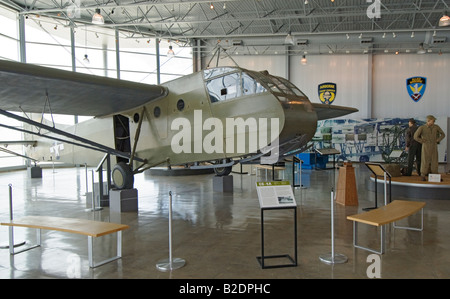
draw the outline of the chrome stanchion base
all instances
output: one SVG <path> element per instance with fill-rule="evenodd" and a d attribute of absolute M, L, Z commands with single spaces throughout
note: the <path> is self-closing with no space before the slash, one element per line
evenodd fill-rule
<path fill-rule="evenodd" d="M 324 254 L 320 256 L 319 257 L 320 260 L 325 263 L 330 264 L 337 264 L 346 263 L 348 260 L 347 256 L 343 255 L 344 254 L 335 253 L 334 256 L 330 253 L 326 254 Z"/>
<path fill-rule="evenodd" d="M 22 246 L 26 244 L 26 241 L 22 241 L 20 242 L 19 242 L 13 245 L 14 249 L 16 247 L 18 247 Z M 5 249 L 9 248 L 9 243 L 5 243 L 7 244 L 0 244 L 0 249 Z"/>
<path fill-rule="evenodd" d="M 183 267 L 185 264 L 186 263 L 184 259 L 178 258 L 174 258 L 172 261 L 172 263 L 170 263 L 170 259 L 166 259 L 162 260 L 156 264 L 156 268 L 161 271 L 167 272 L 168 271 L 175 270 Z"/>
<path fill-rule="evenodd" d="M 89 208 L 85 209 L 85 212 L 91 212 L 103 210 L 103 208 L 101 207 L 97 207 L 93 209 L 91 208 Z"/>

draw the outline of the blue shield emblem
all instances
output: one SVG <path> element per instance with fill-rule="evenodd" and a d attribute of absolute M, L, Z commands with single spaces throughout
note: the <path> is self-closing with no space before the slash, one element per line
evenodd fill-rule
<path fill-rule="evenodd" d="M 418 102 L 423 96 L 425 92 L 426 88 L 426 81 L 427 79 L 423 77 L 411 77 L 406 80 L 406 86 L 408 93 L 413 101 Z"/>
<path fill-rule="evenodd" d="M 320 101 L 325 104 L 330 104 L 335 100 L 337 88 L 335 83 L 326 82 L 328 83 L 323 83 L 318 85 L 318 92 Z"/>

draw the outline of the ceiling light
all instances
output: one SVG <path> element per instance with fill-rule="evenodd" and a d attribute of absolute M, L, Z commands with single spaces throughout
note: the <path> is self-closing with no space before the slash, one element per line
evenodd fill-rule
<path fill-rule="evenodd" d="M 349 39 L 350 38 L 349 34 L 346 34 L 346 38 Z"/>
<path fill-rule="evenodd" d="M 386 38 L 386 33 L 383 33 L 382 39 L 383 37 L 383 39 Z"/>
<path fill-rule="evenodd" d="M 294 40 L 291 34 L 291 32 L 289 32 L 285 39 L 285 44 L 290 44 L 294 45 Z"/>
<path fill-rule="evenodd" d="M 210 4 L 210 9 L 213 10 L 214 10 L 214 6 L 211 2 Z"/>
<path fill-rule="evenodd" d="M 307 60 L 305 55 L 303 55 L 301 59 L 301 63 L 302 65 L 306 65 L 307 64 Z"/>
<path fill-rule="evenodd" d="M 305 5 L 309 4 L 309 2 L 310 1 L 306 0 L 304 2 Z"/>
<path fill-rule="evenodd" d="M 395 55 L 398 55 L 399 54 L 399 50 L 398 49 L 395 53 Z"/>
<path fill-rule="evenodd" d="M 414 30 L 411 34 L 411 38 L 414 38 L 415 36 Z"/>
<path fill-rule="evenodd" d="M 450 26 L 450 18 L 447 14 L 446 11 L 443 16 L 440 18 L 439 22 L 439 26 L 442 27 Z"/>
<path fill-rule="evenodd" d="M 396 35 L 394 31 L 392 34 L 393 38 L 396 38 Z"/>
<path fill-rule="evenodd" d="M 89 59 L 87 54 L 85 54 L 83 60 L 85 63 L 90 63 Z"/>
<path fill-rule="evenodd" d="M 100 10 L 98 7 L 95 11 L 95 13 L 92 18 L 92 22 L 93 24 L 102 25 L 104 24 L 104 19 L 102 15 L 100 14 Z"/>
<path fill-rule="evenodd" d="M 174 53 L 172 45 L 171 46 L 170 44 L 169 49 L 167 53 L 167 55 L 171 57 L 175 56 L 175 53 Z"/>

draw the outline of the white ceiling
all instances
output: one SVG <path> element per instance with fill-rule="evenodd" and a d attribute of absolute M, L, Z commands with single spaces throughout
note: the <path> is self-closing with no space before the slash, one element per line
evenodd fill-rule
<path fill-rule="evenodd" d="M 297 54 L 307 50 L 310 54 L 319 53 L 349 53 L 357 51 L 384 52 L 384 50 L 417 51 L 421 42 L 429 52 L 450 53 L 450 27 L 439 27 L 438 22 L 446 10 L 450 14 L 450 0 L 420 0 L 408 1 L 386 0 L 309 0 L 248 0 L 190 1 L 154 0 L 141 1 L 123 0 L 0 0 L 4 4 L 15 9 L 25 16 L 33 15 L 47 16 L 66 26 L 92 25 L 91 20 L 96 8 L 100 8 L 101 12 L 105 19 L 105 27 L 118 29 L 129 38 L 145 38 L 156 37 L 175 40 L 201 39 L 211 44 L 211 41 L 225 41 L 230 48 L 235 40 L 243 40 L 244 47 L 254 47 L 258 53 L 276 46 L 284 46 L 286 34 L 291 31 L 295 43 L 289 49 Z M 380 11 L 372 10 L 378 2 Z M 378 13 L 380 17 L 371 18 L 373 13 Z"/>

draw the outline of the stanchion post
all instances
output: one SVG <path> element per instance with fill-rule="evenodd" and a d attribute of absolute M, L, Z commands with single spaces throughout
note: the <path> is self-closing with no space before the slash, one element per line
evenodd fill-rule
<path fill-rule="evenodd" d="M 85 163 L 85 173 L 86 189 L 86 197 L 88 194 L 88 172 L 87 163 Z"/>
<path fill-rule="evenodd" d="M 345 263 L 349 260 L 348 259 L 345 255 L 337 253 L 335 253 L 334 234 L 334 191 L 332 187 L 331 194 L 331 253 L 321 255 L 319 258 L 321 261 L 328 264 Z"/>
<path fill-rule="evenodd" d="M 26 241 L 22 241 L 17 243 L 18 244 L 14 244 L 14 228 L 13 226 L 9 226 L 9 243 L 6 245 L 0 245 L 0 248 L 5 248 L 3 249 L 9 248 L 10 254 L 14 254 L 14 247 L 18 247 L 23 245 L 27 242 Z M 12 223 L 13 219 L 13 212 L 12 193 L 12 184 L 8 184 L 9 190 L 9 210 L 10 220 Z"/>
<path fill-rule="evenodd" d="M 94 170 L 91 170 L 92 178 L 92 192 L 91 205 L 91 209 L 87 209 L 86 211 L 98 211 L 104 209 L 101 207 L 96 207 L 95 204 L 95 192 L 94 175 Z M 99 183 L 99 188 L 100 188 L 104 187 L 102 185 L 101 187 Z"/>
<path fill-rule="evenodd" d="M 172 193 L 173 192 L 169 191 L 169 258 L 158 262 L 156 266 L 158 270 L 166 272 L 178 269 L 184 266 L 185 264 L 185 260 L 180 258 L 175 258 L 175 260 L 172 256 Z"/>

